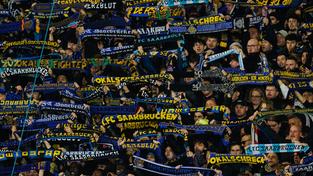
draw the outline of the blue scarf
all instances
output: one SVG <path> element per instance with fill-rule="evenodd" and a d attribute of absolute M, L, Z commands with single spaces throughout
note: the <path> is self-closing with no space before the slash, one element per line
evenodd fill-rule
<path fill-rule="evenodd" d="M 146 171 L 159 175 L 189 175 L 187 176 L 196 175 L 199 171 L 202 175 L 207 176 L 208 176 L 215 172 L 213 170 L 205 168 L 196 167 L 192 167 L 182 166 L 178 169 L 177 169 L 174 167 L 169 166 L 165 165 L 150 161 L 140 157 L 134 155 L 134 163 L 133 167 L 140 170 Z"/>
<path fill-rule="evenodd" d="M 133 51 L 134 49 L 134 45 L 126 45 L 128 46 L 117 47 L 113 47 L 105 48 L 101 49 L 101 55 L 104 56 L 108 56 L 118 54 L 125 53 L 129 53 Z"/>
<path fill-rule="evenodd" d="M 40 110 L 43 111 L 50 111 L 73 112 L 81 114 L 86 116 L 90 116 L 90 107 L 82 104 L 72 104 L 60 102 L 47 101 L 43 101 L 40 103 L 42 103 L 39 107 Z"/>
<path fill-rule="evenodd" d="M 160 122 L 159 124 L 160 128 L 163 128 L 174 127 L 178 129 L 182 129 L 191 130 L 195 131 L 196 133 L 199 132 L 199 133 L 204 132 L 213 132 L 219 135 L 222 135 L 227 126 L 217 126 L 219 125 L 214 126 L 210 126 L 190 125 L 183 125 L 172 123 L 164 122 Z"/>

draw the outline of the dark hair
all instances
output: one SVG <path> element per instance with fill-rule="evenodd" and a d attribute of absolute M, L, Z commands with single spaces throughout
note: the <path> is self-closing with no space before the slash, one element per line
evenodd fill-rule
<path fill-rule="evenodd" d="M 291 19 L 295 19 L 299 22 L 300 21 L 299 17 L 295 14 L 290 15 L 287 19 L 287 20 Z"/>
<path fill-rule="evenodd" d="M 265 86 L 268 87 L 275 87 L 278 92 L 280 89 L 278 85 L 276 84 L 269 84 Z"/>
<path fill-rule="evenodd" d="M 289 40 L 290 41 L 294 41 L 292 40 L 297 41 L 298 41 L 298 36 L 295 34 L 290 34 L 286 36 L 286 41 Z"/>
<path fill-rule="evenodd" d="M 283 51 L 281 51 L 277 53 L 276 57 L 280 56 L 281 55 L 287 56 L 287 53 Z"/>
<path fill-rule="evenodd" d="M 290 54 L 288 58 L 285 60 L 295 60 L 293 61 L 298 62 L 298 57 L 294 54 Z"/>
<path fill-rule="evenodd" d="M 272 16 L 276 18 L 277 20 L 281 20 L 279 18 L 279 14 L 276 12 L 271 12 L 269 15 L 269 17 Z"/>
<path fill-rule="evenodd" d="M 267 121 L 273 121 L 279 124 L 281 123 L 280 117 L 276 117 L 272 116 L 268 118 Z"/>
<path fill-rule="evenodd" d="M 196 39 L 193 43 L 194 46 L 196 43 L 199 43 L 204 45 L 206 43 L 201 39 Z"/>

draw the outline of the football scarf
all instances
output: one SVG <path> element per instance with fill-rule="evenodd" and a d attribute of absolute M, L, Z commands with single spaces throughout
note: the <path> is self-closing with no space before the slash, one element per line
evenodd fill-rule
<path fill-rule="evenodd" d="M 233 163 L 240 164 L 238 163 L 243 164 L 241 163 L 246 164 L 244 163 L 251 164 L 263 164 L 265 163 L 265 159 L 264 156 L 245 155 L 239 155 L 221 154 L 215 154 L 209 157 L 211 158 L 208 160 L 208 164 L 214 165 L 229 164 L 235 164 Z"/>
<path fill-rule="evenodd" d="M 162 1 L 161 5 L 164 6 L 169 6 L 167 7 L 175 6 L 190 5 L 200 4 L 203 3 L 207 4 L 211 2 L 210 0 L 178 0 L 180 1 L 172 0 L 162 0 Z"/>
<path fill-rule="evenodd" d="M 134 163 L 133 167 L 137 169 L 153 173 L 153 174 L 169 176 L 172 175 L 194 175 L 200 173 L 205 176 L 209 176 L 211 174 L 215 173 L 213 170 L 205 168 L 197 167 L 191 167 L 183 166 L 178 169 L 177 168 L 165 165 L 150 161 L 134 155 Z"/>
<path fill-rule="evenodd" d="M 53 93 L 64 90 L 65 89 L 73 91 L 77 90 L 76 89 L 75 85 L 72 83 L 54 83 L 50 84 L 43 84 L 37 85 L 33 88 L 33 86 L 32 84 L 28 84 L 25 88 L 25 92 L 29 93 L 32 92 L 32 88 L 34 91 L 35 92 L 41 92 L 45 94 Z"/>
<path fill-rule="evenodd" d="M 292 90 L 309 90 L 313 88 L 313 81 L 312 81 L 309 79 L 306 80 L 302 79 L 303 80 L 296 81 L 292 81 L 288 86 L 289 89 Z"/>
<path fill-rule="evenodd" d="M 6 17 L 10 16 L 10 14 L 9 10 L 3 9 L 1 10 L 0 11 L 0 17 Z"/>
<path fill-rule="evenodd" d="M 205 107 L 201 107 L 185 108 L 176 108 L 162 109 L 159 111 L 157 112 L 164 113 L 176 113 L 187 114 L 195 112 L 208 112 L 219 113 L 223 113 L 224 117 L 228 117 L 229 115 L 226 111 L 226 106 L 222 105 L 221 106 Z"/>
<path fill-rule="evenodd" d="M 105 115 L 114 115 L 118 114 L 122 112 L 124 114 L 135 114 L 137 107 L 136 105 L 130 105 L 128 106 L 91 106 L 90 109 L 92 115 L 100 114 Z"/>
<path fill-rule="evenodd" d="M 183 125 L 171 123 L 165 122 L 160 122 L 159 125 L 161 129 L 165 128 L 165 129 L 169 127 L 173 127 L 179 129 L 183 129 L 195 131 L 196 133 L 199 132 L 213 132 L 221 136 L 226 128 L 226 126 L 213 125 L 207 126 L 208 125 L 203 126 L 199 125 Z"/>
<path fill-rule="evenodd" d="M 105 94 L 103 92 L 103 87 L 98 87 L 95 91 L 89 94 L 88 96 L 84 97 L 80 97 L 78 96 L 72 91 L 68 89 L 67 88 L 59 91 L 59 94 L 62 96 L 70 99 L 73 100 L 80 102 L 86 102 L 90 100 L 92 100 L 98 97 L 102 97 L 100 96 Z"/>
<path fill-rule="evenodd" d="M 313 156 L 306 156 L 308 157 L 304 157 L 303 160 L 303 164 L 306 164 L 313 163 Z"/>
<path fill-rule="evenodd" d="M 305 108 L 307 109 L 287 109 L 271 111 L 267 111 L 258 113 L 258 119 L 256 120 L 261 120 L 270 116 L 283 115 L 299 113 L 312 113 L 313 111 L 313 109 Z"/>
<path fill-rule="evenodd" d="M 309 163 L 311 164 L 303 164 L 290 166 L 289 171 L 294 174 L 298 172 L 307 172 L 305 173 L 310 172 L 312 172 L 313 170 L 313 163 Z"/>
<path fill-rule="evenodd" d="M 120 6 L 121 4 L 115 1 L 111 0 L 100 0 L 100 2 L 96 4 L 92 3 L 88 3 L 84 4 L 84 9 L 89 10 L 116 10 L 121 8 Z"/>
<path fill-rule="evenodd" d="M 106 116 L 102 118 L 102 125 L 106 126 L 109 125 L 117 123 L 133 122 L 148 121 L 159 121 L 157 122 L 164 121 L 173 121 L 177 120 L 178 116 L 177 114 L 169 114 L 161 113 L 157 113 L 155 114 L 142 114 L 124 115 L 120 115 Z"/>
<path fill-rule="evenodd" d="M 253 144 L 249 145 L 246 149 L 245 148 L 246 154 L 258 155 L 268 153 L 273 153 L 271 152 L 277 153 L 281 153 L 292 152 L 290 153 L 299 152 L 307 152 L 305 151 L 309 150 L 309 146 L 306 144 L 285 143 L 280 143 L 282 144 Z"/>
<path fill-rule="evenodd" d="M 104 48 L 100 51 L 102 56 L 108 56 L 118 54 L 123 54 L 132 52 L 134 49 L 135 48 L 134 45 L 126 45 L 128 46 L 114 47 Z"/>
<path fill-rule="evenodd" d="M 88 3 L 95 4 L 99 4 L 101 0 L 56 0 L 56 3 L 62 5 L 68 5 L 80 3 Z"/>
<path fill-rule="evenodd" d="M 292 0 L 256 0 L 256 4 L 260 6 L 268 6 L 273 8 L 284 7 L 288 7 L 292 2 Z"/>
<path fill-rule="evenodd" d="M 48 69 L 40 67 L 36 67 L 38 68 L 5 68 L 1 70 L 0 71 L 0 77 L 3 79 L 5 79 L 12 76 L 21 75 L 26 75 L 26 76 L 30 75 L 34 75 L 38 74 L 42 80 L 49 76 L 48 71 Z"/>
<path fill-rule="evenodd" d="M 56 157 L 60 160 L 63 161 L 74 161 L 85 160 L 83 161 L 90 160 L 98 160 L 102 159 L 114 158 L 118 157 L 119 153 L 118 151 L 112 150 L 107 151 L 107 150 L 105 151 L 70 151 L 62 152 L 60 156 Z"/>
<path fill-rule="evenodd" d="M 242 75 L 238 74 L 234 74 L 232 75 L 231 76 L 231 82 L 232 82 L 237 85 L 242 85 L 251 84 L 258 85 L 269 84 L 273 81 L 270 75 L 258 74 L 246 74 Z"/>
<path fill-rule="evenodd" d="M 208 59 L 202 61 L 204 62 L 200 63 L 201 67 L 199 70 L 203 70 L 203 67 L 204 65 L 214 61 L 219 60 L 226 57 L 227 56 L 231 54 L 237 54 L 238 59 L 240 68 L 242 70 L 244 70 L 244 67 L 242 58 L 240 54 L 234 49 L 232 49 L 219 53 L 209 56 Z"/>
<path fill-rule="evenodd" d="M 29 114 L 37 114 L 38 112 L 37 105 L 35 101 L 28 102 L 30 101 L 27 100 L 1 100 L 0 103 L 0 115 L 21 115 L 26 114 L 27 110 Z"/>
<path fill-rule="evenodd" d="M 56 133 L 45 134 L 47 135 L 42 135 L 39 139 L 39 141 L 61 141 L 59 142 L 66 141 L 85 141 L 96 142 L 94 138 L 93 137 L 93 133 L 91 132 L 75 132 L 71 133 L 59 132 L 54 132 Z"/>
<path fill-rule="evenodd" d="M 161 19 L 175 18 L 182 18 L 183 14 L 183 9 L 179 7 L 170 7 L 172 8 L 161 6 L 150 6 L 146 7 L 132 7 L 128 8 L 127 15 L 127 17 L 148 17 L 151 19 L 158 19 L 163 20 Z"/>
<path fill-rule="evenodd" d="M 55 28 L 59 30 L 68 28 L 72 27 L 76 27 L 78 24 L 80 15 L 77 11 L 77 13 L 75 13 L 69 17 L 64 19 L 65 20 L 63 20 L 56 22 L 51 23 L 50 26 L 54 26 Z M 40 28 L 44 28 L 45 29 L 47 28 L 47 24 L 43 23 L 40 23 Z"/>
<path fill-rule="evenodd" d="M 34 48 L 39 49 L 41 49 L 44 44 L 46 50 L 47 49 L 56 49 L 60 46 L 59 45 L 57 42 L 47 41 L 41 41 L 33 40 L 35 41 L 29 40 L 21 40 L 23 41 L 4 42 L 2 49 L 4 50 L 4 52 L 9 48 L 13 47 L 22 46 L 34 46 Z"/>
<path fill-rule="evenodd" d="M 155 74 L 151 75 L 146 75 L 135 77 L 108 77 L 98 76 L 94 78 L 94 82 L 97 84 L 112 85 L 119 84 L 120 82 L 124 82 L 128 83 L 133 82 L 149 82 L 149 79 L 161 79 L 172 80 L 172 78 L 170 74 Z"/>
<path fill-rule="evenodd" d="M 233 92 L 233 91 L 235 87 L 234 85 L 227 84 L 221 83 L 223 84 L 214 84 L 198 82 L 198 83 L 192 85 L 192 91 L 214 91 L 218 92 L 229 93 Z"/>
<path fill-rule="evenodd" d="M 313 73 L 308 74 L 302 73 L 291 72 L 283 71 L 274 71 L 274 76 L 278 78 L 289 79 L 312 79 L 313 77 Z"/>
<path fill-rule="evenodd" d="M 157 129 L 159 128 L 158 122 L 156 121 L 141 121 L 139 122 L 126 122 L 122 123 L 122 127 L 120 128 L 122 132 L 126 130 L 134 130 L 150 128 Z"/>
<path fill-rule="evenodd" d="M 166 26 L 155 26 L 157 27 L 144 28 L 140 28 L 136 29 L 136 30 L 140 36 L 151 35 L 157 35 L 164 34 L 168 32 L 166 28 Z"/>
<path fill-rule="evenodd" d="M 126 3 L 126 7 L 130 7 L 141 6 L 150 5 L 148 6 L 154 5 L 158 5 L 156 4 L 160 1 L 158 0 L 126 0 L 125 5 Z"/>
<path fill-rule="evenodd" d="M 151 141 L 135 141 L 131 142 L 126 142 L 120 146 L 124 149 L 129 148 L 145 149 L 152 149 L 154 150 L 158 148 L 159 146 L 159 144 L 158 143 L 154 143 Z"/>
<path fill-rule="evenodd" d="M 49 111 L 68 112 L 73 112 L 84 115 L 89 116 L 90 114 L 90 107 L 86 105 L 82 104 L 72 104 L 60 102 L 46 101 L 41 101 L 40 104 L 39 109 L 42 111 Z"/>
<path fill-rule="evenodd" d="M 175 33 L 172 33 L 170 34 L 153 35 L 149 36 L 142 36 L 137 40 L 137 44 L 140 45 L 146 46 L 147 45 L 152 45 L 157 44 L 170 42 L 174 41 L 181 40 L 183 39 L 183 35 Z"/>
<path fill-rule="evenodd" d="M 61 152 L 60 150 L 31 150 L 29 151 L 24 151 L 6 152 L 0 152 L 0 161 L 11 160 L 15 159 L 16 158 L 22 158 L 37 159 L 41 158 L 42 159 L 51 159 L 55 157 L 60 156 Z"/>
<path fill-rule="evenodd" d="M 133 38 L 135 37 L 132 31 L 131 30 L 123 29 L 85 29 L 85 30 L 81 35 L 81 40 L 92 37 L 116 37 L 129 38 Z"/>

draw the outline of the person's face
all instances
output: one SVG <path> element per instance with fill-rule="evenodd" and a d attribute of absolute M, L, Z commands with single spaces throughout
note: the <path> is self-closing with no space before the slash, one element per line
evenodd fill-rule
<path fill-rule="evenodd" d="M 196 123 L 199 119 L 203 119 L 204 117 L 202 113 L 200 112 L 195 112 L 194 116 L 194 120 Z"/>
<path fill-rule="evenodd" d="M 226 8 L 228 13 L 230 13 L 233 8 L 234 4 L 230 3 L 225 3 Z"/>
<path fill-rule="evenodd" d="M 291 127 L 292 126 L 296 126 L 300 128 L 302 128 L 302 123 L 300 119 L 295 117 L 294 118 L 290 118 L 288 121 L 289 126 Z"/>
<path fill-rule="evenodd" d="M 237 117 L 241 117 L 245 116 L 248 109 L 247 107 L 240 104 L 237 104 L 235 107 L 235 115 L 236 113 Z"/>
<path fill-rule="evenodd" d="M 257 29 L 253 27 L 254 28 L 249 28 L 248 30 L 250 38 L 251 39 L 257 39 L 259 35 L 259 33 Z"/>
<path fill-rule="evenodd" d="M 99 71 L 99 67 L 94 66 L 93 65 L 90 69 L 92 75 L 93 75 Z"/>
<path fill-rule="evenodd" d="M 197 54 L 203 53 L 203 52 L 205 48 L 203 44 L 198 42 L 196 42 L 193 47 L 193 49 L 196 53 Z"/>
<path fill-rule="evenodd" d="M 313 101 L 313 93 L 311 92 L 305 92 L 304 91 L 303 96 L 305 99 L 306 100 L 310 103 L 312 103 Z"/>
<path fill-rule="evenodd" d="M 230 66 L 231 68 L 235 68 L 239 67 L 239 62 L 235 60 L 231 60 L 230 62 Z"/>
<path fill-rule="evenodd" d="M 263 40 L 261 46 L 263 52 L 267 52 L 271 51 L 273 46 L 272 45 L 269 41 L 265 40 Z"/>
<path fill-rule="evenodd" d="M 279 22 L 277 18 L 274 16 L 270 16 L 270 21 L 272 25 L 277 24 Z"/>
<path fill-rule="evenodd" d="M 155 160 L 155 156 L 150 154 L 148 155 L 147 156 L 147 160 L 152 161 L 154 162 Z"/>
<path fill-rule="evenodd" d="M 210 49 L 212 49 L 216 47 L 217 45 L 217 39 L 215 38 L 211 38 L 209 37 L 206 42 L 207 47 Z"/>
<path fill-rule="evenodd" d="M 300 164 L 301 159 L 298 153 L 294 153 L 293 157 L 294 155 L 294 163 L 296 164 Z"/>
<path fill-rule="evenodd" d="M 307 62 L 308 54 L 308 52 L 303 52 L 301 56 L 301 63 L 304 64 Z"/>
<path fill-rule="evenodd" d="M 290 129 L 289 134 L 291 141 L 299 141 L 301 137 L 301 132 L 300 128 L 294 125 L 295 126 L 291 126 Z"/>
<path fill-rule="evenodd" d="M 241 140 L 241 144 L 243 148 L 244 146 L 244 148 L 251 144 L 252 143 L 251 136 L 252 135 L 244 135 Z"/>
<path fill-rule="evenodd" d="M 292 18 L 289 19 L 287 24 L 289 29 L 292 30 L 297 30 L 298 25 L 298 21 L 296 19 Z"/>
<path fill-rule="evenodd" d="M 165 150 L 165 156 L 167 160 L 171 160 L 174 159 L 174 153 L 171 147 L 167 147 Z"/>
<path fill-rule="evenodd" d="M 216 106 L 216 102 L 213 100 L 207 100 L 205 106 L 205 107 L 210 108 L 214 106 Z"/>
<path fill-rule="evenodd" d="M 285 67 L 286 71 L 292 71 L 296 69 L 297 68 L 297 64 L 295 60 L 289 59 L 286 61 L 286 66 Z"/>
<path fill-rule="evenodd" d="M 279 162 L 277 154 L 273 153 L 269 153 L 267 156 L 269 165 L 270 166 L 272 167 L 277 165 Z"/>
<path fill-rule="evenodd" d="M 205 90 L 201 91 L 203 95 L 207 97 L 212 95 L 213 93 L 213 91 L 209 90 Z M 207 81 L 202 81 L 203 84 L 208 84 L 211 82 Z"/>
<path fill-rule="evenodd" d="M 60 75 L 59 77 L 58 75 L 57 82 L 58 83 L 67 83 L 67 80 L 66 76 L 62 75 Z"/>
<path fill-rule="evenodd" d="M 279 133 L 279 132 L 281 125 L 281 124 L 276 122 L 276 121 L 269 120 L 268 119 L 267 124 L 275 133 Z"/>
<path fill-rule="evenodd" d="M 40 98 L 40 93 L 38 92 L 34 92 L 32 97 L 33 97 L 34 100 L 39 100 Z"/>
<path fill-rule="evenodd" d="M 289 41 L 291 40 L 287 40 L 286 45 L 288 51 L 291 52 L 295 50 L 296 46 L 296 41 L 293 40 Z"/>
<path fill-rule="evenodd" d="M 5 100 L 6 99 L 6 95 L 2 93 L 0 93 L 0 100 Z"/>
<path fill-rule="evenodd" d="M 256 90 L 252 91 L 251 95 L 251 99 L 250 100 L 253 106 L 254 105 L 260 105 L 262 101 L 262 96 L 260 92 L 258 91 L 254 91 Z"/>
<path fill-rule="evenodd" d="M 285 68 L 286 64 L 286 56 L 284 55 L 281 55 L 277 56 L 277 61 L 276 61 L 278 66 L 281 68 Z"/>
<path fill-rule="evenodd" d="M 230 154 L 233 155 L 240 155 L 242 153 L 241 149 L 239 145 L 235 145 L 231 147 Z"/>
<path fill-rule="evenodd" d="M 286 42 L 285 37 L 281 34 L 277 34 L 276 36 L 277 42 L 277 46 L 285 46 Z"/>
<path fill-rule="evenodd" d="M 197 142 L 194 147 L 196 153 L 197 152 L 203 152 L 205 147 L 203 143 L 201 142 Z"/>
<path fill-rule="evenodd" d="M 248 54 L 257 53 L 260 51 L 260 48 L 258 40 L 254 39 L 250 39 L 247 44 L 247 50 Z"/>
<path fill-rule="evenodd" d="M 267 86 L 265 91 L 266 97 L 266 98 L 270 100 L 276 98 L 277 97 L 279 93 L 275 87 L 273 86 Z"/>

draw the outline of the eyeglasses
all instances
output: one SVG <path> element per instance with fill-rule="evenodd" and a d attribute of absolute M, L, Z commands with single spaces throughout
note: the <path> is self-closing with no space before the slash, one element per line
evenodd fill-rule
<path fill-rule="evenodd" d="M 263 96 L 253 96 L 252 94 L 251 98 L 261 98 Z"/>

